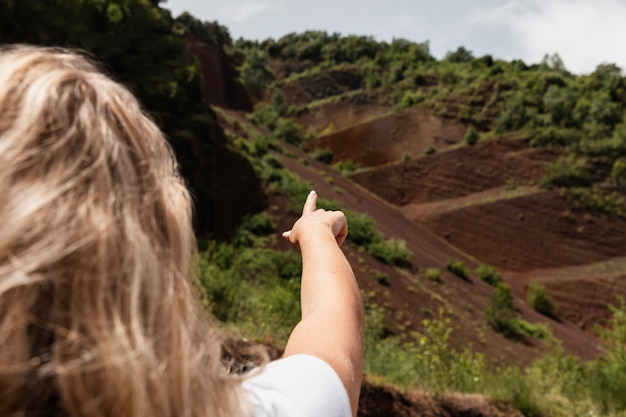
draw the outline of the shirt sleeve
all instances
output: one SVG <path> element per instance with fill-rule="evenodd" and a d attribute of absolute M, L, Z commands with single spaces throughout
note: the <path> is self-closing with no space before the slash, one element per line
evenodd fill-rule
<path fill-rule="evenodd" d="M 333 369 L 323 360 L 314 356 L 303 354 L 298 354 L 268 363 L 264 368 L 252 373 L 250 377 L 243 382 L 243 388 L 251 401 L 254 417 L 351 417 L 352 414 L 347 393 L 339 377 Z"/>

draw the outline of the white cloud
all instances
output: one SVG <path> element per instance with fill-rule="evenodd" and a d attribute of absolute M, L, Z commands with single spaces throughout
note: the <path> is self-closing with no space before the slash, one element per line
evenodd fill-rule
<path fill-rule="evenodd" d="M 593 71 L 597 65 L 605 62 L 616 63 L 626 69 L 626 49 L 621 45 L 626 36 L 626 3 L 620 0 L 513 0 L 481 16 L 479 20 L 507 28 L 521 49 L 523 56 L 519 57 L 530 63 L 540 62 L 545 54 L 559 53 L 567 69 L 576 73 L 588 73 Z"/>
<path fill-rule="evenodd" d="M 280 9 L 279 5 L 275 4 L 260 2 L 253 3 L 249 2 L 247 3 L 235 4 L 231 4 L 223 6 L 220 11 L 220 14 L 222 18 L 229 22 L 238 23 L 248 22 L 264 12 Z"/>

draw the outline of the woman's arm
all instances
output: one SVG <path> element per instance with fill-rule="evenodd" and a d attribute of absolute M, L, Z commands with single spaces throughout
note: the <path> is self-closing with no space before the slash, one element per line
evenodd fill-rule
<path fill-rule="evenodd" d="M 316 209 L 317 195 L 313 190 L 307 198 L 301 218 L 294 224 L 292 229 L 282 235 L 299 247 L 302 253 L 303 265 L 301 292 L 302 318 L 290 336 L 285 349 L 285 356 L 301 353 L 309 354 L 323 359 L 337 372 L 347 391 L 353 414 L 356 415 L 362 377 L 363 357 L 363 327 L 364 317 L 363 306 L 358 286 L 352 269 L 340 247 L 347 235 L 347 222 L 344 213 Z"/>

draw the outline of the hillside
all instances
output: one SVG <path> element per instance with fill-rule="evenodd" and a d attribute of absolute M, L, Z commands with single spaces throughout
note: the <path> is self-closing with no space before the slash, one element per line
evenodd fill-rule
<path fill-rule="evenodd" d="M 424 51 L 423 45 L 413 44 L 393 55 L 388 49 L 377 50 L 365 39 L 343 38 L 347 43 L 363 41 L 374 49 L 370 57 L 332 59 L 315 49 L 315 35 L 310 33 L 257 43 L 249 42 L 237 45 L 244 57 L 254 55 L 263 81 L 255 85 L 254 113 L 218 108 L 219 122 L 233 142 L 292 173 L 335 207 L 369 215 L 384 238 L 403 241 L 411 254 L 409 268 L 386 264 L 356 244 L 345 248 L 368 302 L 384 309 L 386 334 L 411 338 L 441 311 L 451 324 L 450 348 L 460 351 L 467 349 L 484 355 L 490 367 L 527 366 L 554 349 L 534 333 L 514 330 L 513 338 L 490 324 L 485 317 L 496 289 L 479 278 L 478 266 L 495 266 L 513 295 L 513 306 L 519 318 L 530 326 L 545 326 L 566 352 L 591 361 L 605 352 L 593 326 L 605 324 L 619 296 L 626 296 L 624 250 L 626 246 L 626 229 L 621 166 L 626 150 L 623 120 L 616 115 L 625 110 L 624 80 L 605 66 L 589 77 L 575 77 L 547 63 L 530 67 L 521 62 L 508 63 L 487 57 L 455 60 L 454 54 L 440 63 L 420 56 L 407 66 L 401 58 Z M 287 229 L 296 218 L 293 196 L 270 191 L 270 211 L 278 230 Z M 554 308 L 548 315 L 536 312 L 527 300 L 531 286 L 543 283 Z M 469 273 L 465 278 L 448 269 L 452 261 L 461 262 Z M 595 114 L 593 105 L 605 104 L 613 114 Z M 265 142 L 265 151 L 259 151 L 260 137 L 276 138 L 280 144 Z M 576 120 L 563 113 L 569 104 L 577 109 Z M 518 91 L 533 87 L 523 100 Z M 277 249 L 290 250 L 286 243 L 277 242 Z M 427 278 L 434 268 L 439 274 L 437 279 Z"/>

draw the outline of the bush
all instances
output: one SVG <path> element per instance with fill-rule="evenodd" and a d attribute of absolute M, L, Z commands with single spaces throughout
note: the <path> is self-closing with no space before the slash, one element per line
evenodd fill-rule
<path fill-rule="evenodd" d="M 358 246 L 366 247 L 371 244 L 380 242 L 383 238 L 375 228 L 375 223 L 373 219 L 365 214 L 361 213 L 358 213 L 346 210 L 345 213 L 349 227 L 349 231 L 347 239 L 350 242 Z"/>
<path fill-rule="evenodd" d="M 480 136 L 478 132 L 474 126 L 470 125 L 467 130 L 464 138 L 464 142 L 468 145 L 471 146 L 477 143 L 480 138 Z"/>
<path fill-rule="evenodd" d="M 424 150 L 424 154 L 427 155 L 431 155 L 436 153 L 437 152 L 436 148 L 432 145 L 428 145 Z"/>
<path fill-rule="evenodd" d="M 550 316 L 554 314 L 554 305 L 548 295 L 544 286 L 536 282 L 531 282 L 528 288 L 528 296 L 527 300 L 530 306 L 536 311 L 542 314 Z"/>
<path fill-rule="evenodd" d="M 357 168 L 356 164 L 351 160 L 347 159 L 349 160 L 340 161 L 333 166 L 334 169 L 339 172 L 343 175 L 347 175 L 355 171 Z"/>
<path fill-rule="evenodd" d="M 584 187 L 590 185 L 591 181 L 591 176 L 586 159 L 577 157 L 573 155 L 561 156 L 554 164 L 548 166 L 546 175 L 542 180 L 541 186 L 545 188 L 560 187 L 574 187 L 579 186 Z"/>
<path fill-rule="evenodd" d="M 446 264 L 446 269 L 454 274 L 459 277 L 465 280 L 469 280 L 469 272 L 463 262 L 458 260 L 449 260 Z"/>
<path fill-rule="evenodd" d="M 483 281 L 494 287 L 503 282 L 501 276 L 498 272 L 496 268 L 490 265 L 482 264 L 474 271 L 475 275 L 479 277 Z"/>
<path fill-rule="evenodd" d="M 511 337 L 517 335 L 517 313 L 513 305 L 513 295 L 510 287 L 506 284 L 500 282 L 495 288 L 491 296 L 489 297 L 486 312 L 485 312 L 488 323 L 495 331 L 501 333 L 507 337 Z"/>
<path fill-rule="evenodd" d="M 410 259 L 412 252 L 406 248 L 406 242 L 400 239 L 392 238 L 386 241 L 381 241 L 371 244 L 367 248 L 368 252 L 387 265 L 396 266 L 404 268 L 410 268 Z"/>
<path fill-rule="evenodd" d="M 375 272 L 373 275 L 375 281 L 384 286 L 390 286 L 390 283 L 388 275 L 384 273 L 380 272 Z"/>
<path fill-rule="evenodd" d="M 273 132 L 276 136 L 295 146 L 300 146 L 305 140 L 304 136 L 302 135 L 300 126 L 296 123 L 289 119 L 279 118 L 277 121 L 276 126 Z"/>
<path fill-rule="evenodd" d="M 311 156 L 318 161 L 326 164 L 330 164 L 331 163 L 333 158 L 333 154 L 331 150 L 328 149 L 316 148 L 311 152 Z"/>
<path fill-rule="evenodd" d="M 530 142 L 530 147 L 541 147 L 564 146 L 572 145 L 579 142 L 582 136 L 579 130 L 573 129 L 556 128 L 551 126 L 546 128 L 539 129 L 534 133 L 534 137 Z"/>
<path fill-rule="evenodd" d="M 437 282 L 439 283 L 443 282 L 443 280 L 439 268 L 431 267 L 433 268 L 427 268 L 424 273 L 425 278 L 431 281 Z"/>

